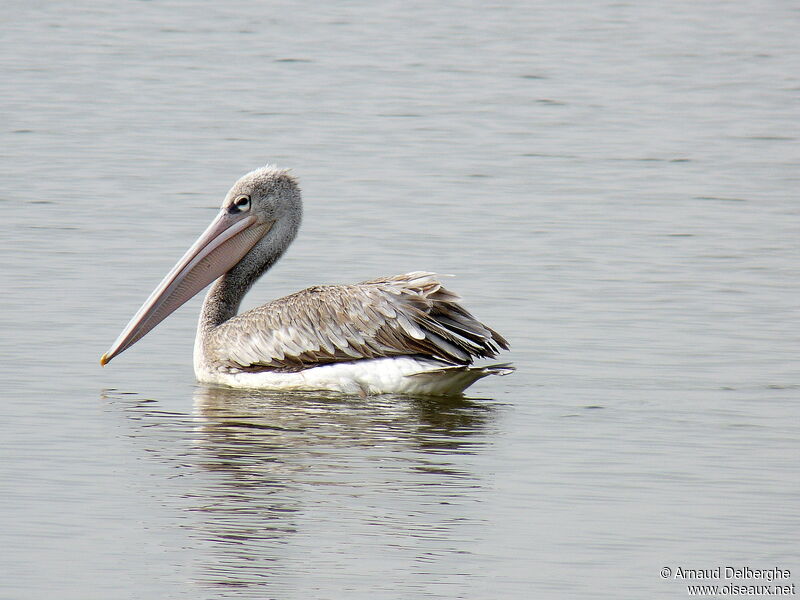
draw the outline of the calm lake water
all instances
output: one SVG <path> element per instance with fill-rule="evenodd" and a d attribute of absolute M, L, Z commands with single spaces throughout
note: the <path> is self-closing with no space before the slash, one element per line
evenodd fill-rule
<path fill-rule="evenodd" d="M 0 599 L 111 599 L 680 598 L 688 582 L 660 576 L 662 568 L 782 567 L 800 582 L 800 309 L 800 9 L 792 2 L 482 3 L 185 2 L 29 2 L 4 5 L 0 43 L 1 385 L 0 424 Z M 449 282 L 476 314 L 511 339 L 515 375 L 480 381 L 464 399 L 276 395 L 196 385 L 190 364 L 199 297 L 103 370 L 98 359 L 171 265 L 210 221 L 229 186 L 243 173 L 269 162 L 293 168 L 305 191 L 305 224 L 292 250 L 245 300 L 247 308 L 313 284 L 350 282 L 417 269 L 456 274 Z"/>

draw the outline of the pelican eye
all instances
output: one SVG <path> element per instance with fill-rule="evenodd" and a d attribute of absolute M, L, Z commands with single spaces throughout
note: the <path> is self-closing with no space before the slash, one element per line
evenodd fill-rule
<path fill-rule="evenodd" d="M 236 213 L 249 211 L 250 207 L 251 201 L 249 196 L 244 195 L 239 197 L 230 205 L 229 209 L 229 213 L 235 214 Z"/>

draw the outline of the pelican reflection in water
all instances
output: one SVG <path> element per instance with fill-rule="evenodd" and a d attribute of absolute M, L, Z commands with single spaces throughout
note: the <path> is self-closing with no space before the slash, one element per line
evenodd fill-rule
<path fill-rule="evenodd" d="M 456 395 L 485 375 L 504 375 L 514 370 L 508 364 L 472 367 L 475 358 L 495 358 L 499 348 L 509 349 L 505 338 L 478 320 L 458 302 L 460 298 L 442 286 L 434 273 L 415 272 L 349 285 L 315 286 L 237 315 L 243 297 L 259 277 L 281 257 L 296 236 L 302 217 L 301 193 L 294 177 L 286 170 L 268 166 L 244 175 L 229 191 L 216 218 L 156 288 L 101 360 L 103 365 L 135 343 L 180 306 L 214 281 L 202 306 L 194 349 L 194 370 L 199 381 L 243 388 L 294 390 L 330 390 L 363 395 L 389 393 Z"/>

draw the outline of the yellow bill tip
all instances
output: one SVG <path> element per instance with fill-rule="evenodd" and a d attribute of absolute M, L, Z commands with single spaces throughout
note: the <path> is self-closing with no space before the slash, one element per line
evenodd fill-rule
<path fill-rule="evenodd" d="M 109 361 L 110 360 L 108 357 L 107 353 L 103 354 L 100 360 L 100 362 L 101 366 L 105 366 Z"/>

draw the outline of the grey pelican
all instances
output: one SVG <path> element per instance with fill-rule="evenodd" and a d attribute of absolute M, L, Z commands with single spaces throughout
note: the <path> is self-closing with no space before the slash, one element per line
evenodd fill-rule
<path fill-rule="evenodd" d="M 292 390 L 330 390 L 363 395 L 389 393 L 456 395 L 480 378 L 491 374 L 506 375 L 514 369 L 507 364 L 472 367 L 474 358 L 495 358 L 499 348 L 509 349 L 505 338 L 479 321 L 459 303 L 459 297 L 446 289 L 432 272 L 415 272 L 348 285 L 317 285 L 237 315 L 241 301 L 256 280 L 280 258 L 298 233 L 302 214 L 301 193 L 296 179 L 287 170 L 269 166 L 245 174 L 228 192 L 218 215 L 155 289 L 101 360 L 102 366 L 135 343 L 180 306 L 213 282 L 202 306 L 194 349 L 194 368 L 198 381 L 244 388 Z"/>

